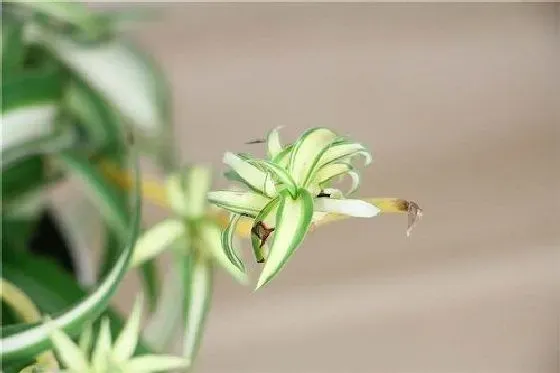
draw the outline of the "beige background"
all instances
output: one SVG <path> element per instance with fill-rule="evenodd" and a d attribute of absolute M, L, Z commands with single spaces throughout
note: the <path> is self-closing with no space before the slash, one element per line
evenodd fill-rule
<path fill-rule="evenodd" d="M 560 234 L 558 230 L 559 192 L 559 24 L 559 4 L 408 4 L 175 4 L 150 7 L 163 9 L 162 19 L 148 25 L 133 36 L 160 60 L 173 84 L 177 138 L 183 160 L 213 165 L 218 176 L 223 151 L 261 151 L 243 142 L 260 137 L 273 126 L 285 125 L 282 135 L 289 141 L 309 126 L 328 126 L 370 145 L 376 161 L 364 171 L 360 196 L 395 196 L 417 200 L 426 215 L 410 238 L 405 238 L 406 218 L 400 215 L 342 222 L 311 234 L 280 276 L 268 287 L 254 294 L 222 274 L 218 276 L 213 308 L 197 368 L 198 373 L 481 372 L 559 372 Z M 135 281 L 129 278 L 116 300 L 121 308 L 128 307 Z M 145 222 L 156 222 L 164 213 L 148 206 Z M 226 185 L 220 178 L 215 187 Z"/>

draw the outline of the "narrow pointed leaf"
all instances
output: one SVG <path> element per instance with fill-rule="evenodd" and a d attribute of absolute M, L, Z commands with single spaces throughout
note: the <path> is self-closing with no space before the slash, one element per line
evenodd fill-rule
<path fill-rule="evenodd" d="M 72 275 L 50 259 L 40 257 L 24 252 L 16 257 L 6 256 L 2 263 L 2 276 L 16 285 L 31 297 L 41 312 L 45 314 L 58 315 L 62 310 L 70 308 L 87 297 L 87 292 L 81 288 Z M 125 324 L 120 314 L 109 307 L 103 313 L 103 317 L 108 317 L 111 322 L 111 334 L 118 334 Z M 3 334 L 11 333 L 28 327 L 23 324 L 16 326 L 7 326 L 1 330 Z M 146 353 L 151 352 L 143 341 L 138 342 L 136 353 Z M 83 332 L 85 326 L 86 331 L 93 325 L 87 318 L 77 331 Z"/>
<path fill-rule="evenodd" d="M 238 214 L 231 214 L 230 221 L 226 229 L 222 233 L 221 240 L 223 249 L 227 257 L 233 265 L 237 267 L 241 272 L 245 272 L 245 268 L 243 262 L 239 257 L 236 249 L 234 248 L 233 243 L 234 234 L 236 230 L 237 224 L 241 216 Z"/>
<path fill-rule="evenodd" d="M 140 330 L 140 325 L 143 301 L 143 296 L 140 294 L 136 299 L 130 316 L 125 325 L 122 331 L 115 342 L 112 354 L 113 358 L 118 362 L 123 362 L 129 359 L 133 354 L 135 350 Z"/>
<path fill-rule="evenodd" d="M 294 180 L 299 186 L 303 186 L 313 170 L 313 169 L 318 157 L 330 143 L 336 139 L 337 135 L 331 130 L 324 128 L 312 128 L 301 135 L 295 144 L 290 157 L 289 170 Z"/>
<path fill-rule="evenodd" d="M 267 135 L 267 141 L 266 139 L 267 147 L 267 151 L 269 159 L 274 159 L 283 149 L 280 142 L 279 133 L 279 129 L 283 127 L 280 126 L 275 128 Z"/>
<path fill-rule="evenodd" d="M 82 352 L 85 356 L 89 356 L 89 353 L 91 346 L 92 348 L 93 329 L 91 324 L 88 324 L 86 328 L 84 329 L 80 335 L 79 342 L 79 347 Z"/>
<path fill-rule="evenodd" d="M 232 263 L 228 257 L 222 246 L 222 234 L 218 225 L 213 222 L 206 222 L 199 228 L 198 233 L 200 241 L 199 243 L 200 247 L 198 249 L 211 257 L 223 268 L 239 282 L 243 284 L 247 283 L 247 276 L 243 269 L 237 264 Z"/>
<path fill-rule="evenodd" d="M 136 267 L 142 264 L 147 260 L 156 257 L 164 250 L 170 246 L 180 237 L 186 233 L 186 228 L 184 223 L 175 219 L 167 219 L 158 223 L 142 234 L 138 239 L 135 246 L 133 257 L 131 261 L 131 267 Z"/>
<path fill-rule="evenodd" d="M 97 339 L 97 342 L 93 353 L 92 360 L 92 364 L 95 371 L 102 372 L 106 370 L 108 366 L 109 361 L 112 342 L 111 335 L 109 320 L 106 318 L 101 319 L 101 325 Z"/>
<path fill-rule="evenodd" d="M 2 75 L 5 76 L 5 74 L 12 73 L 23 67 L 25 48 L 23 38 L 23 23 L 17 21 L 8 16 L 4 15 L 2 18 L 2 36 L 1 34 L 2 42 L 1 50 L 2 56 Z"/>
<path fill-rule="evenodd" d="M 75 372 L 88 372 L 88 362 L 85 355 L 75 343 L 63 332 L 55 328 L 49 333 L 53 345 L 64 364 Z M 47 322 L 48 327 L 54 327 Z"/>
<path fill-rule="evenodd" d="M 380 213 L 380 209 L 369 203 L 361 200 L 343 199 L 317 198 L 314 202 L 314 207 L 316 211 L 347 215 L 355 217 L 359 217 L 370 218 L 376 216 Z"/>
<path fill-rule="evenodd" d="M 140 221 L 140 206 L 141 208 L 139 170 L 136 157 L 134 154 L 134 209 L 133 218 L 130 224 L 130 230 L 126 244 L 112 269 L 95 290 L 89 294 L 77 304 L 57 315 L 52 317 L 52 322 L 59 328 L 70 335 L 75 335 L 77 331 L 81 330 L 84 324 L 100 315 L 107 306 L 112 295 L 128 269 L 134 246 L 139 229 Z M 0 352 L 0 358 L 4 361 L 31 356 L 49 346 L 48 334 L 49 330 L 45 324 L 28 324 L 24 326 L 4 327 L 0 328 L 2 350 Z M 97 183 L 88 185 L 96 190 Z M 96 193 L 103 194 L 99 189 Z"/>
<path fill-rule="evenodd" d="M 185 191 L 185 185 L 184 174 L 176 172 L 169 176 L 166 181 L 165 186 L 166 188 L 167 200 L 170 206 L 175 213 L 183 217 L 187 215 L 188 209 Z"/>
<path fill-rule="evenodd" d="M 178 369 L 185 369 L 190 365 L 190 361 L 180 357 L 160 355 L 146 355 L 134 358 L 126 364 L 126 372 L 143 373 L 156 373 Z"/>
<path fill-rule="evenodd" d="M 258 280 L 257 289 L 262 287 L 269 283 L 279 272 L 285 265 L 287 261 L 294 253 L 297 248 L 303 241 L 312 221 L 313 213 L 313 198 L 307 191 L 301 190 L 297 199 L 293 199 L 288 195 L 284 194 L 281 198 L 278 207 L 274 237 L 267 260 Z"/>
<path fill-rule="evenodd" d="M 210 306 L 213 287 L 213 266 L 211 260 L 207 257 L 195 252 L 185 259 L 184 273 L 185 277 L 184 282 L 186 286 L 185 293 L 185 326 L 183 344 L 183 358 L 193 362 L 196 356 L 201 343 L 207 314 Z"/>
<path fill-rule="evenodd" d="M 207 193 L 208 201 L 216 206 L 232 212 L 255 217 L 270 200 L 270 199 L 263 195 L 252 191 L 243 192 L 231 191 L 214 191 Z"/>
<path fill-rule="evenodd" d="M 211 172 L 208 168 L 197 166 L 193 166 L 188 168 L 185 179 L 185 196 L 186 200 L 187 216 L 192 219 L 197 219 L 203 216 L 206 210 L 207 202 L 206 195 L 209 189 L 211 180 Z"/>
<path fill-rule="evenodd" d="M 238 155 L 228 152 L 224 154 L 223 162 L 232 168 L 244 181 L 248 186 L 255 190 L 263 193 L 270 197 L 274 196 L 276 192 L 273 180 L 269 177 L 267 173 L 261 170 L 254 165 L 248 162 Z"/>

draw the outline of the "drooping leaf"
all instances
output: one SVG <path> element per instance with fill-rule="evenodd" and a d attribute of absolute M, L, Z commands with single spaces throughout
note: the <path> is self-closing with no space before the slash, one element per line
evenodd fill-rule
<path fill-rule="evenodd" d="M 314 207 L 316 211 L 347 215 L 347 216 L 370 218 L 376 216 L 380 213 L 380 209 L 369 203 L 361 200 L 347 199 L 318 198 L 314 200 Z"/>
<path fill-rule="evenodd" d="M 133 219 L 130 223 L 128 240 L 113 268 L 94 291 L 89 294 L 78 303 L 52 316 L 52 320 L 57 327 L 71 336 L 75 336 L 78 331 L 90 320 L 95 318 L 101 314 L 107 306 L 110 298 L 125 274 L 132 256 L 133 248 L 139 231 L 141 206 L 139 169 L 136 157 L 132 157 L 135 161 L 134 170 L 134 184 Z M 0 355 L 2 362 L 31 356 L 51 346 L 49 339 L 49 330 L 45 324 L 26 324 L 0 328 L 2 348 Z M 97 183 L 87 184 L 98 194 L 103 194 L 103 191 Z M 85 174 L 82 167 L 76 167 L 77 172 L 82 171 L 82 176 L 89 181 L 91 177 Z M 47 279 L 46 283 L 52 283 L 52 279 Z M 82 163 L 76 162 L 77 166 Z M 35 298 L 35 303 L 39 304 Z"/>
<path fill-rule="evenodd" d="M 285 265 L 287 261 L 293 254 L 297 248 L 302 242 L 311 224 L 313 215 L 313 197 L 305 190 L 300 190 L 296 199 L 292 199 L 289 195 L 285 194 L 281 195 L 276 220 L 276 225 L 272 244 L 263 269 L 259 277 L 256 289 L 263 287 L 271 281 Z"/>
<path fill-rule="evenodd" d="M 39 151 L 37 146 L 56 149 L 61 141 L 56 134 L 62 130 L 61 126 L 65 124 L 60 121 L 55 121 L 58 111 L 58 104 L 61 99 L 63 78 L 57 69 L 41 69 L 23 73 L 9 75 L 2 81 L 2 114 L 1 118 L 2 144 L 2 169 L 8 165 L 18 160 L 28 153 L 35 154 Z M 20 147 L 28 145 L 24 150 Z M 72 141 L 73 137 L 65 141 Z M 50 145 L 51 141 L 56 144 Z"/>
<path fill-rule="evenodd" d="M 231 214 L 230 221 L 226 229 L 222 232 L 221 241 L 223 249 L 227 257 L 230 261 L 232 265 L 236 266 L 241 272 L 245 272 L 245 268 L 243 262 L 239 257 L 236 249 L 234 248 L 233 243 L 234 234 L 239 220 L 241 216 L 235 213 Z"/>
<path fill-rule="evenodd" d="M 209 202 L 221 208 L 223 208 L 232 212 L 255 217 L 270 200 L 270 199 L 263 195 L 262 194 L 250 191 L 243 192 L 231 191 L 213 191 L 208 193 L 207 197 Z"/>
<path fill-rule="evenodd" d="M 351 158 L 355 156 L 360 155 L 364 156 L 365 160 L 365 165 L 371 164 L 372 158 L 370 153 L 364 145 L 357 143 L 351 143 L 346 141 L 335 144 L 322 154 L 321 158 L 317 165 L 317 171 L 324 167 L 334 162 L 342 161 L 349 162 Z"/>
<path fill-rule="evenodd" d="M 210 257 L 240 283 L 245 284 L 248 279 L 243 267 L 242 267 L 235 261 L 231 261 L 222 246 L 222 234 L 218 225 L 213 221 L 207 221 L 200 224 L 197 230 L 198 239 L 199 239 L 197 250 L 203 252 Z"/>

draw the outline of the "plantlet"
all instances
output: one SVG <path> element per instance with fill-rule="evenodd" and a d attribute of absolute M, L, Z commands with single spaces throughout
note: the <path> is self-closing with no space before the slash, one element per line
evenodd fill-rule
<path fill-rule="evenodd" d="M 257 288 L 264 286 L 275 277 L 302 243 L 305 236 L 312 227 L 330 214 L 367 218 L 377 216 L 382 210 L 376 205 L 362 200 L 345 198 L 359 188 L 360 178 L 352 162 L 356 156 L 364 156 L 366 165 L 371 164 L 371 153 L 361 144 L 339 135 L 330 129 L 318 127 L 309 129 L 292 143 L 282 147 L 280 142 L 279 127 L 274 129 L 266 136 L 267 158 L 261 159 L 245 154 L 224 153 L 223 162 L 231 168 L 226 174 L 229 179 L 246 187 L 246 191 L 213 191 L 208 194 L 209 201 L 218 207 L 230 211 L 232 216 L 228 230 L 234 230 L 241 216 L 252 218 L 253 222 L 251 230 L 252 244 L 257 262 L 265 264 L 257 283 Z M 353 184 L 347 193 L 332 188 L 335 182 L 344 178 L 349 175 Z M 415 215 L 410 217 L 410 225 L 414 222 L 420 209 L 414 204 L 407 202 L 407 206 L 416 206 Z M 224 250 L 234 252 L 229 243 L 225 240 Z M 265 244 L 272 237 L 270 248 Z"/>

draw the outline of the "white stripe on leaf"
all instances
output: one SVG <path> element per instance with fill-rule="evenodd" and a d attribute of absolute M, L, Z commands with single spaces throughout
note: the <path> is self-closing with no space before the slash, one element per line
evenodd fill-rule
<path fill-rule="evenodd" d="M 316 198 L 314 201 L 314 207 L 315 211 L 324 212 L 347 215 L 347 216 L 369 218 L 376 216 L 380 213 L 380 209 L 373 205 L 362 200 L 346 199 Z"/>

